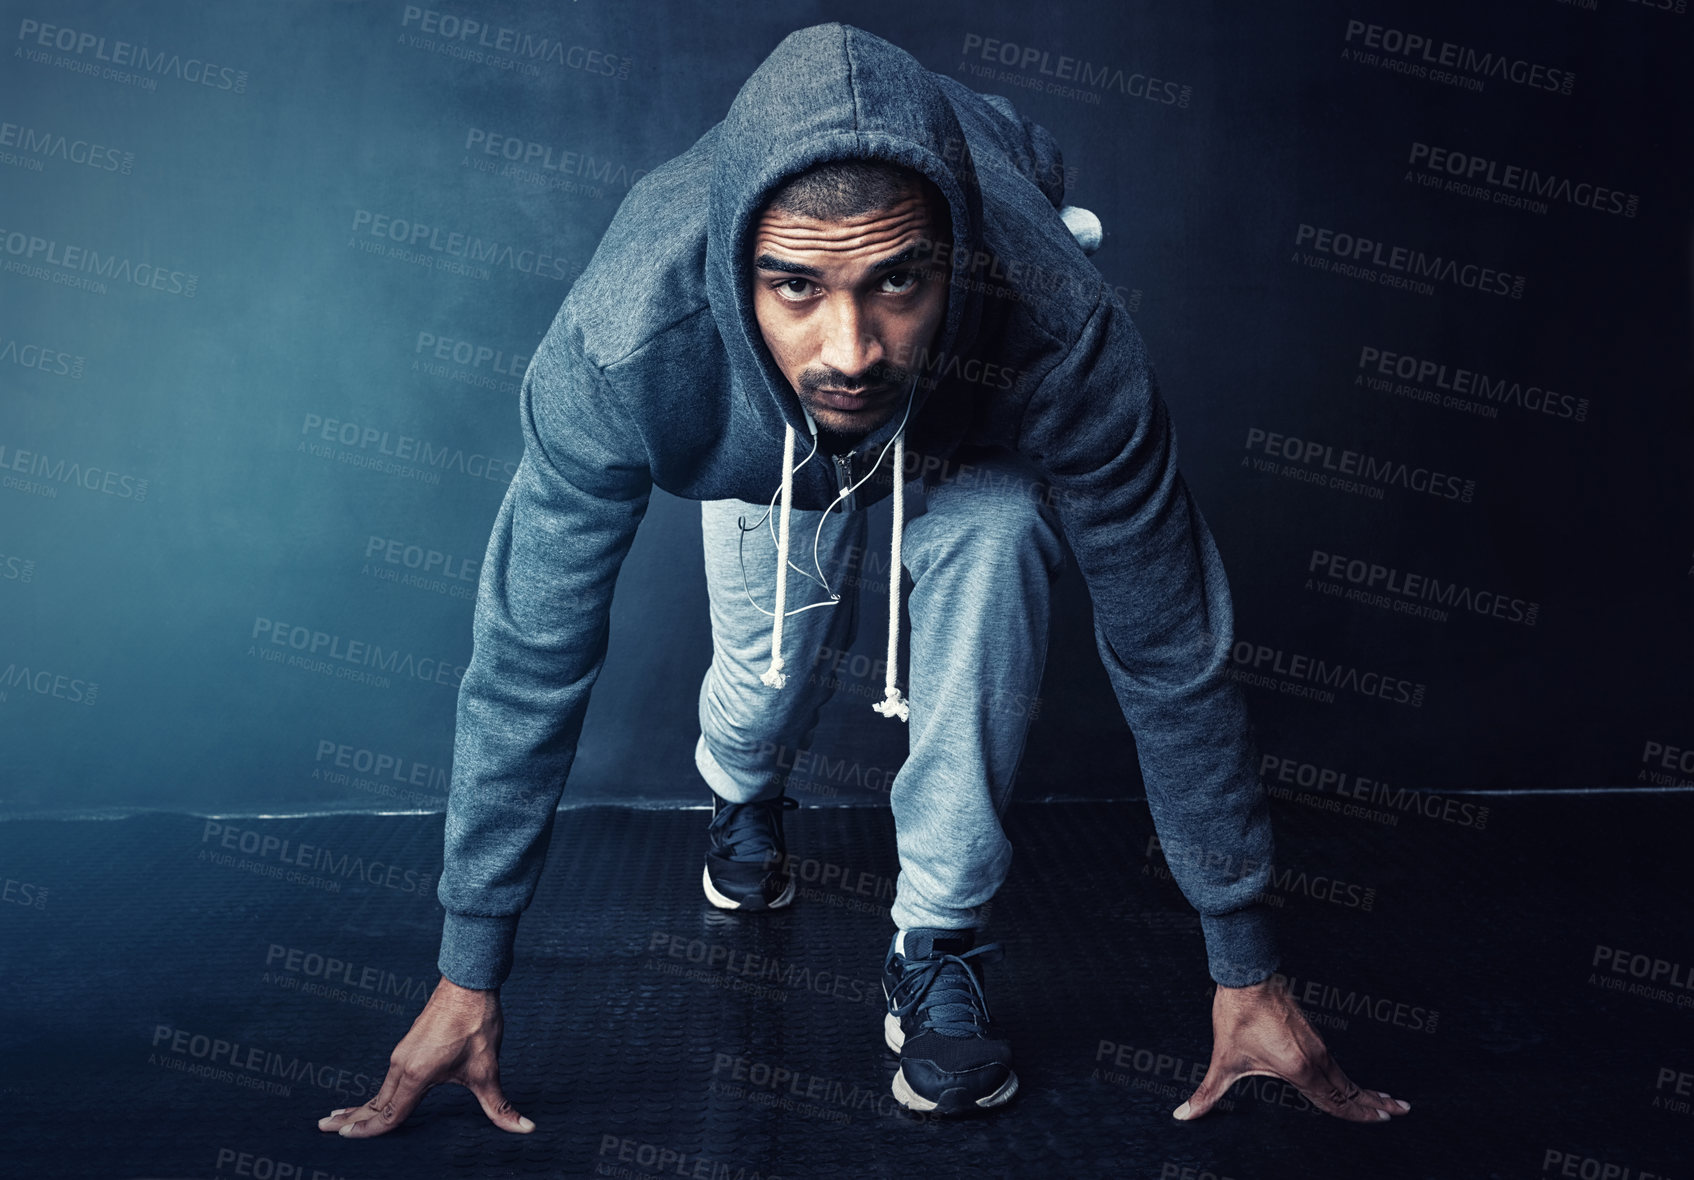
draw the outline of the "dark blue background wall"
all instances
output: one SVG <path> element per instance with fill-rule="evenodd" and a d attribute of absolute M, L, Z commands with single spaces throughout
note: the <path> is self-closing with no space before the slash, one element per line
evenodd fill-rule
<path fill-rule="evenodd" d="M 79 2 L 4 4 L 0 153 L 0 812 L 440 807 L 479 559 L 520 446 L 515 395 L 525 362 L 633 180 L 705 132 L 781 35 L 817 20 L 846 19 L 901 44 L 931 68 L 1012 100 L 1063 144 L 1074 202 L 1098 211 L 1109 233 L 1095 261 L 1135 314 L 1174 414 L 1184 469 L 1223 550 L 1237 598 L 1238 666 L 1274 781 L 1365 780 L 1432 791 L 1694 782 L 1689 681 L 1691 144 L 1687 78 L 1694 24 L 1682 1 L 1569 3 L 975 4 L 267 4 L 145 5 Z M 696 689 L 709 652 L 696 506 L 657 495 L 620 584 L 611 649 L 566 799 L 701 800 L 691 763 Z M 1083 590 L 1070 576 L 1022 779 L 1026 795 L 1120 796 L 1136 790 L 1131 741 L 1094 658 Z M 870 713 L 882 597 L 868 588 L 864 691 L 834 705 L 794 793 L 809 803 L 874 799 L 898 762 L 903 733 Z M 266 642 L 277 633 L 401 653 L 375 683 L 348 678 L 360 665 Z M 1438 495 L 1388 479 L 1328 483 L 1348 450 L 1398 473 L 1439 472 Z M 1387 697 L 1339 686 L 1315 697 L 1303 665 L 1318 660 Z M 1421 286 L 1404 286 L 1412 255 L 1444 266 Z"/>

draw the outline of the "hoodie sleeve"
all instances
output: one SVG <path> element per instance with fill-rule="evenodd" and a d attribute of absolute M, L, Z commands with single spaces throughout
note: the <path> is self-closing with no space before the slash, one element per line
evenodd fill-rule
<path fill-rule="evenodd" d="M 1278 966 L 1268 907 L 1258 898 L 1271 876 L 1272 832 L 1245 705 L 1227 672 L 1233 639 L 1233 608 L 1226 575 L 1211 533 L 1178 470 L 1176 439 L 1138 331 L 1116 298 L 1104 289 L 1073 346 L 1036 386 L 1026 412 L 1019 448 L 1043 465 L 1052 482 L 1054 503 L 1093 600 L 1097 647 L 1136 744 L 1156 831 L 1177 884 L 1201 917 L 1211 975 L 1221 985 L 1244 986 L 1263 980 Z"/>
<path fill-rule="evenodd" d="M 531 901 L 544 864 L 558 802 L 573 760 L 591 689 L 605 657 L 612 594 L 616 578 L 647 505 L 651 485 L 646 458 L 600 370 L 555 330 L 537 354 L 522 382 L 519 400 L 524 452 L 495 520 L 483 565 L 473 620 L 474 650 L 460 687 L 439 899 L 447 911 L 438 966 L 445 977 L 466 988 L 497 988 L 511 971 L 518 917 Z"/>

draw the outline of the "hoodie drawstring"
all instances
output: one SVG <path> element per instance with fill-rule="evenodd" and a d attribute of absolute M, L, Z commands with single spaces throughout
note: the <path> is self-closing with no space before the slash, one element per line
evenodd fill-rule
<path fill-rule="evenodd" d="M 840 489 L 831 510 L 876 473 L 889 450 L 893 450 L 892 495 L 893 516 L 889 581 L 889 626 L 883 700 L 873 703 L 872 708 L 882 716 L 909 721 L 910 705 L 897 686 L 902 540 L 904 521 L 904 434 L 907 420 L 903 417 L 899 428 L 866 475 L 850 486 Z M 777 585 L 771 637 L 771 663 L 759 679 L 767 686 L 780 691 L 787 683 L 782 654 L 783 623 L 787 614 L 786 603 L 792 493 L 796 431 L 791 424 L 785 427 L 782 479 L 777 527 Z M 799 608 L 794 612 L 835 604 L 840 597 L 820 580 L 832 601 Z M 908 419 L 916 384 L 915 379 L 905 412 Z M 819 538 L 829 510 L 817 525 Z M 817 443 L 814 425 L 814 453 Z M 814 538 L 814 559 L 817 546 Z"/>
<path fill-rule="evenodd" d="M 889 568 L 889 617 L 885 677 L 885 699 L 872 705 L 873 710 L 886 717 L 897 717 L 903 721 L 909 720 L 909 702 L 901 696 L 896 683 L 900 606 L 902 537 L 904 520 L 903 492 L 904 478 L 904 426 L 895 436 L 893 452 L 892 527 L 891 556 Z"/>
<path fill-rule="evenodd" d="M 795 430 L 791 424 L 786 427 L 784 446 L 779 525 L 776 597 L 771 640 L 771 665 L 760 678 L 765 685 L 778 689 L 785 686 L 788 677 L 782 671 L 784 662 L 781 653 L 782 632 L 785 616 L 790 520 L 794 466 Z"/>

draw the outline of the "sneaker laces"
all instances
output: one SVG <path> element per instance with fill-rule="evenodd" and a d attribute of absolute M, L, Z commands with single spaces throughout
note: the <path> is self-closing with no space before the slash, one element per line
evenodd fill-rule
<path fill-rule="evenodd" d="M 775 837 L 781 811 L 798 808 L 800 802 L 784 794 L 773 799 L 743 803 L 726 803 L 707 829 L 715 838 L 723 854 L 735 861 L 763 861 L 780 854 Z"/>
<path fill-rule="evenodd" d="M 961 955 L 946 953 L 919 960 L 908 960 L 890 997 L 892 1014 L 903 1018 L 921 1005 L 926 1005 L 920 1029 L 952 1037 L 986 1036 L 989 1015 L 983 988 L 966 960 L 981 957 L 983 963 L 999 961 L 1001 945 L 996 942 L 977 947 Z"/>

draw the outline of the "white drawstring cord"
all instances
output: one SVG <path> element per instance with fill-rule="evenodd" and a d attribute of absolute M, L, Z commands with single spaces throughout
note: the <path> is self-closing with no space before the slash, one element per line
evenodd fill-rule
<path fill-rule="evenodd" d="M 871 708 L 883 716 L 907 721 L 909 717 L 909 702 L 901 696 L 896 683 L 900 607 L 902 534 L 904 521 L 903 489 L 904 483 L 904 423 L 894 440 L 891 556 L 889 570 L 889 620 L 885 675 L 885 699 L 874 703 Z"/>
<path fill-rule="evenodd" d="M 778 562 L 775 606 L 771 642 L 771 665 L 760 678 L 765 685 L 779 689 L 785 686 L 787 678 L 782 669 L 781 643 L 785 611 L 790 517 L 794 466 L 795 430 L 790 423 L 785 430 L 778 547 Z"/>
<path fill-rule="evenodd" d="M 914 377 L 900 426 L 863 477 L 842 489 L 820 517 L 814 539 L 814 565 L 819 575 L 815 578 L 791 563 L 788 557 L 793 475 L 796 470 L 793 460 L 795 431 L 792 425 L 786 425 L 779 519 L 775 522 L 778 563 L 775 611 L 764 611 L 753 598 L 745 580 L 745 561 L 743 556 L 744 591 L 755 608 L 772 616 L 771 663 L 760 679 L 766 686 L 781 690 L 787 682 L 781 650 L 783 621 L 788 615 L 839 603 L 840 597 L 823 576 L 818 555 L 821 533 L 829 513 L 875 474 L 891 448 L 895 454 L 892 475 L 893 522 L 889 579 L 890 591 L 890 619 L 885 676 L 885 698 L 871 707 L 881 715 L 909 720 L 909 701 L 902 697 L 896 684 L 897 670 L 902 533 L 904 521 L 904 433 L 915 397 L 916 381 Z M 788 568 L 821 584 L 830 600 L 811 604 L 792 611 L 785 610 Z M 819 443 L 815 423 L 808 412 L 806 417 L 814 442 L 801 467 L 816 455 Z M 743 518 L 742 535 L 759 524 L 747 527 Z"/>

